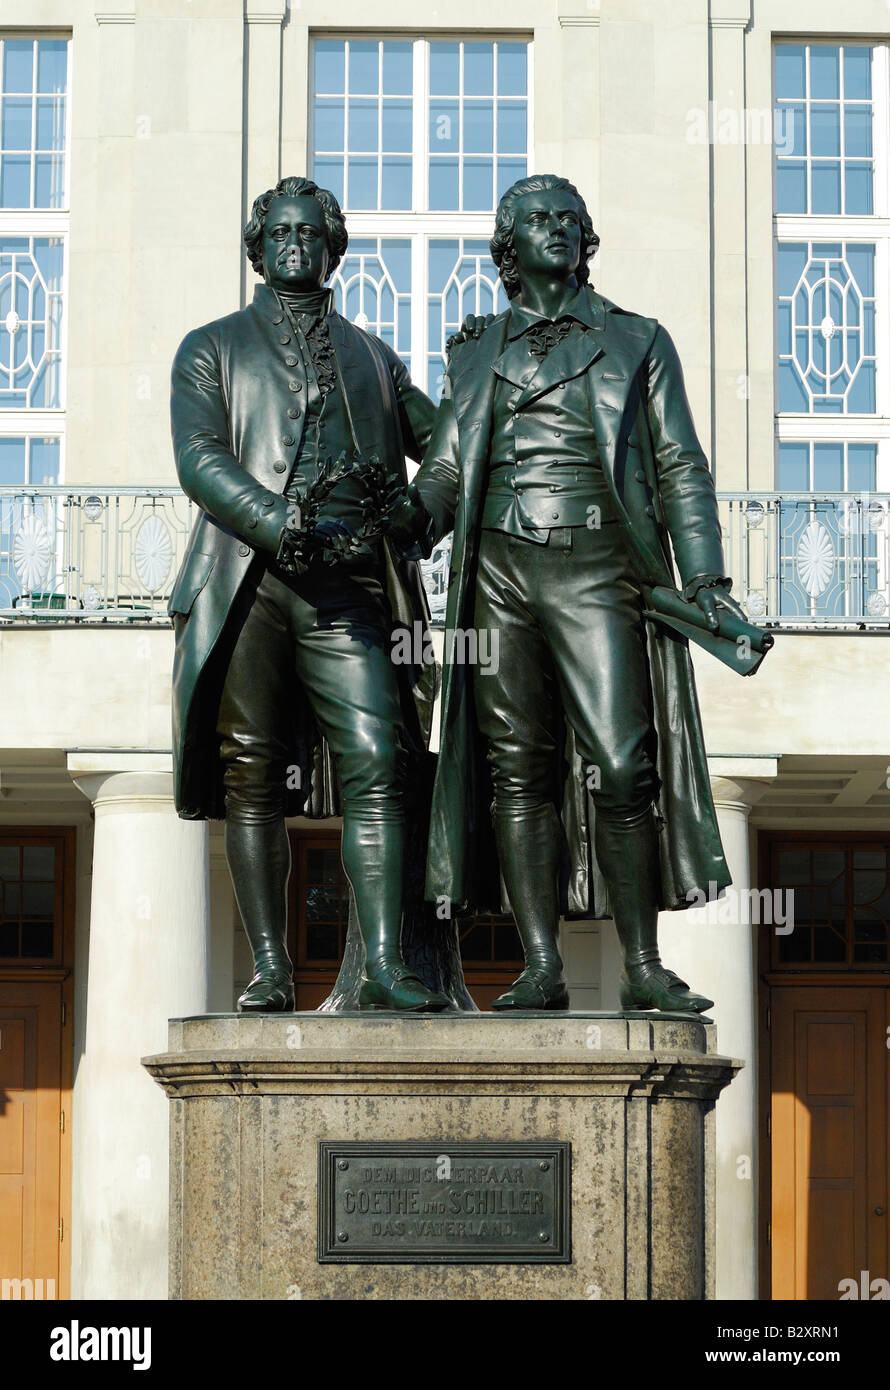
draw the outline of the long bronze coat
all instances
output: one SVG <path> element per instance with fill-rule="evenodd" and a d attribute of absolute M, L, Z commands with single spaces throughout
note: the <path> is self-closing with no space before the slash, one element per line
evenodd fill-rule
<path fill-rule="evenodd" d="M 696 436 L 675 348 L 667 332 L 655 321 L 626 312 L 589 289 L 594 344 L 586 372 L 601 463 L 622 524 L 630 558 L 645 597 L 651 586 L 675 586 L 669 536 L 683 586 L 701 575 L 725 574 L 716 496 L 708 464 Z M 434 433 L 416 482 L 439 536 L 454 530 L 446 620 L 446 657 L 449 631 L 473 628 L 474 577 L 490 454 L 496 362 L 505 347 L 509 313 L 500 315 L 479 338 L 454 347 Z M 730 884 L 714 810 L 688 643 L 647 623 L 647 642 L 660 780 L 662 907 L 673 909 L 688 907 L 687 893 Z M 484 746 L 475 720 L 472 667 L 445 662 L 441 742 L 433 800 L 426 894 L 483 910 L 499 910 L 501 894 L 490 814 L 491 792 Z M 566 730 L 561 814 L 570 853 L 562 902 L 567 916 L 610 916 L 608 900 L 593 848 L 593 800 L 588 796 L 571 729 Z M 549 387 L 547 358 L 533 381 L 535 391 Z"/>
<path fill-rule="evenodd" d="M 307 396 L 305 371 L 274 290 L 259 284 L 251 306 L 189 333 L 177 351 L 172 374 L 171 418 L 176 464 L 184 491 L 202 508 L 168 605 L 176 630 L 173 686 L 174 804 L 184 818 L 222 818 L 225 810 L 216 723 L 225 668 L 227 621 L 248 570 L 274 555 L 288 508 L 282 495 L 298 448 Z M 406 368 L 390 349 L 333 312 L 328 323 L 348 396 L 357 438 L 365 455 L 377 454 L 384 467 L 406 480 L 405 455 L 419 460 L 430 437 L 436 410 L 429 398 L 412 385 Z M 340 814 L 330 751 L 316 729 L 307 701 L 294 713 L 294 759 L 302 768 L 301 787 L 312 787 L 307 804 L 294 789 L 287 812 L 326 816 Z M 409 740 L 418 752 L 427 744 L 434 697 L 435 670 L 431 665 L 397 667 Z M 428 609 L 417 564 L 398 558 L 386 544 L 387 587 L 395 625 L 427 624 Z"/>

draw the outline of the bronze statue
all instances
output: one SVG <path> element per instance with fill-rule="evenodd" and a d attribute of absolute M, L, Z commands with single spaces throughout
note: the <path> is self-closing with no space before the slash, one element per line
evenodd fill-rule
<path fill-rule="evenodd" d="M 692 422 L 676 350 L 658 322 L 624 311 L 590 287 L 588 262 L 599 243 L 583 198 L 566 179 L 537 175 L 514 184 L 500 200 L 491 250 L 510 302 L 508 311 L 453 346 L 435 429 L 420 472 L 392 513 L 395 536 L 416 555 L 454 529 L 446 634 L 471 628 L 498 634 L 497 675 L 445 660 L 440 752 L 433 801 L 426 896 L 500 911 L 500 869 L 525 952 L 526 967 L 495 1009 L 566 1009 L 569 1002 L 556 938 L 560 910 L 581 917 L 613 916 L 623 950 L 622 1008 L 701 1012 L 712 1005 L 661 963 L 656 936 L 657 910 L 686 908 L 691 892 L 730 884 L 713 805 L 688 645 L 691 636 L 744 673 L 754 671 L 771 641 L 750 624 L 728 592 L 714 484 Z M 680 575 L 677 592 L 669 539 Z"/>
<path fill-rule="evenodd" d="M 342 860 L 353 893 L 365 957 L 358 1006 L 414 1011 L 444 1009 L 450 998 L 426 987 L 401 958 L 400 939 L 405 853 L 405 796 L 410 761 L 425 754 L 432 708 L 434 669 L 393 665 L 390 646 L 395 622 L 426 624 L 428 612 L 416 563 L 402 560 L 381 534 L 388 495 L 406 484 L 405 455 L 419 460 L 430 438 L 436 410 L 391 349 L 335 313 L 327 281 L 347 248 L 345 222 L 335 197 L 305 178 L 286 178 L 256 200 L 243 237 L 249 258 L 262 280 L 249 307 L 189 333 L 176 354 L 172 379 L 172 427 L 177 466 L 183 489 L 202 509 L 169 604 L 176 631 L 174 702 L 175 805 L 184 818 L 225 817 L 227 857 L 239 907 L 254 956 L 254 976 L 238 1005 L 249 1012 L 293 1009 L 294 989 L 286 942 L 286 888 L 291 860 L 284 814 L 343 815 Z"/>

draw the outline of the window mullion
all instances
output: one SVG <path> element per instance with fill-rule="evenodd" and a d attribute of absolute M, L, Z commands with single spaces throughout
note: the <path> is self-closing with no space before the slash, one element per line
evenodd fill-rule
<path fill-rule="evenodd" d="M 427 281 L 428 271 L 427 238 L 424 232 L 414 231 L 411 237 L 411 338 L 410 369 L 412 380 L 424 390 L 429 389 L 426 379 L 427 321 Z"/>
<path fill-rule="evenodd" d="M 59 380 L 59 404 L 62 409 L 67 408 L 67 373 L 64 367 L 68 360 L 68 327 L 69 323 L 68 306 L 69 267 L 70 245 L 70 238 L 66 237 L 63 239 L 62 262 L 61 309 L 58 346 L 59 354 L 58 362 Z M 61 475 L 59 481 L 63 480 Z"/>
<path fill-rule="evenodd" d="M 848 196 L 848 184 L 845 157 L 847 147 L 846 138 L 846 127 L 844 99 L 845 95 L 845 77 L 844 46 L 839 44 L 838 99 L 838 140 L 840 175 L 841 183 L 840 192 L 841 196 L 840 203 L 842 216 L 848 214 L 847 200 Z"/>
<path fill-rule="evenodd" d="M 37 85 L 38 63 L 38 44 L 34 42 L 32 52 L 31 107 L 30 164 L 29 172 L 30 182 L 30 203 L 33 208 L 36 202 L 36 155 L 37 133 Z"/>
<path fill-rule="evenodd" d="M 497 201 L 496 192 L 498 185 L 498 117 L 499 62 L 498 52 L 499 46 L 496 42 L 493 46 L 492 116 L 492 192 L 494 205 Z M 479 292 L 479 287 L 477 283 L 477 299 Z"/>
<path fill-rule="evenodd" d="M 72 103 L 71 99 L 72 79 L 73 43 L 69 41 L 66 48 L 66 89 L 64 94 L 65 110 L 64 196 L 63 205 L 65 209 L 70 209 L 71 201 L 71 162 L 72 132 Z"/>
<path fill-rule="evenodd" d="M 534 40 L 527 44 L 527 76 L 526 99 L 526 140 L 527 174 L 532 175 L 535 169 L 534 150 Z"/>
<path fill-rule="evenodd" d="M 872 105 L 874 204 L 875 213 L 882 218 L 890 216 L 890 128 L 890 46 L 884 44 L 874 46 L 872 62 Z"/>
<path fill-rule="evenodd" d="M 890 240 L 886 236 L 875 240 L 875 348 L 876 370 L 875 376 L 876 392 L 875 407 L 877 416 L 890 417 L 890 352 L 887 345 L 890 340 L 890 265 Z"/>
<path fill-rule="evenodd" d="M 459 45 L 458 118 L 458 210 L 463 212 L 464 182 L 464 136 L 465 90 L 464 71 L 465 61 L 465 46 L 462 41 Z"/>
<path fill-rule="evenodd" d="M 347 38 L 344 43 L 344 75 L 343 82 L 344 122 L 343 141 L 344 151 L 343 174 L 343 208 L 349 208 L 349 168 L 350 164 L 349 149 L 350 103 L 349 89 L 350 49 L 350 42 Z"/>
<path fill-rule="evenodd" d="M 411 337 L 410 360 L 410 372 L 413 382 L 426 389 L 425 357 L 426 339 L 426 271 L 425 238 L 417 229 L 415 218 L 428 208 L 428 148 L 427 131 L 429 55 L 429 45 L 427 40 L 418 37 L 413 43 L 412 120 L 412 224 L 410 233 L 411 265 L 410 331 Z"/>
<path fill-rule="evenodd" d="M 382 169 L 384 156 L 383 151 L 383 113 L 384 109 L 383 66 L 384 40 L 379 40 L 377 58 L 378 64 L 377 126 L 377 153 L 376 186 L 377 190 L 376 205 L 378 209 L 382 207 L 383 199 L 382 195 L 383 185 Z"/>
<path fill-rule="evenodd" d="M 427 147 L 428 75 L 428 42 L 422 39 L 416 39 L 413 46 L 412 153 L 412 210 L 415 214 L 426 210 L 428 203 L 428 151 Z"/>

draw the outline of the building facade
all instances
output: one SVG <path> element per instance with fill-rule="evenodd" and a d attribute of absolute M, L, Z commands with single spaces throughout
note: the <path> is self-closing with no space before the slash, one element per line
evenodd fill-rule
<path fill-rule="evenodd" d="M 888 1278 L 888 1060 L 890 923 L 890 539 L 890 13 L 884 0 L 858 0 L 841 15 L 824 0 L 517 0 L 509 10 L 457 0 L 448 9 L 386 0 L 374 8 L 342 0 L 5 0 L 0 35 L 0 1155 L 0 1272 L 36 1296 L 147 1298 L 166 1294 L 167 1101 L 138 1060 L 165 1047 L 168 1017 L 231 1009 L 250 968 L 216 825 L 180 822 L 173 811 L 170 752 L 172 633 L 164 610 L 193 516 L 176 483 L 168 423 L 169 365 L 184 332 L 246 303 L 254 280 L 239 240 L 253 198 L 284 174 L 307 172 L 342 199 L 352 242 L 335 281 L 341 312 L 388 340 L 431 396 L 441 389 L 445 340 L 465 316 L 505 306 L 486 248 L 499 192 L 527 172 L 561 172 L 583 190 L 602 241 L 591 279 L 614 302 L 663 322 L 677 343 L 700 436 L 712 462 L 734 588 L 753 620 L 773 626 L 776 647 L 754 680 L 743 682 L 702 653 L 695 661 L 715 801 L 734 884 L 724 900 L 663 918 L 665 958 L 714 999 L 719 1047 L 746 1065 L 717 1108 L 718 1297 L 835 1298 L 844 1279 Z M 333 982 L 347 919 L 336 823 L 293 822 L 292 942 L 301 1008 L 315 1008 Z M 565 923 L 563 943 L 575 1009 L 617 1009 L 618 948 L 611 922 Z M 462 924 L 467 980 L 482 1008 L 516 972 L 518 945 L 508 919 Z M 443 617 L 444 556 L 426 572 L 434 614 Z"/>

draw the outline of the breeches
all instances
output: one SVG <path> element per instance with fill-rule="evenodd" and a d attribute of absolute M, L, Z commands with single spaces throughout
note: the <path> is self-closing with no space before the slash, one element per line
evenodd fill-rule
<path fill-rule="evenodd" d="M 554 529 L 545 547 L 495 531 L 482 531 L 477 574 L 474 626 L 497 634 L 497 672 L 474 668 L 474 694 L 479 728 L 487 739 L 497 816 L 523 817 L 553 800 L 560 708 L 571 725 L 597 811 L 612 819 L 636 815 L 653 803 L 658 790 L 649 681 L 641 597 L 617 524 L 607 524 L 596 530 L 582 527 Z"/>
<path fill-rule="evenodd" d="M 296 716 L 302 691 L 335 759 L 345 814 L 383 822 L 401 822 L 407 756 L 395 670 L 391 657 L 389 608 L 378 576 L 338 572 L 333 567 L 294 579 L 280 579 L 269 568 L 238 597 L 237 632 L 222 691 L 217 727 L 224 770 L 227 818 L 255 823 L 274 821 L 284 816 L 288 779 L 293 777 Z"/>

